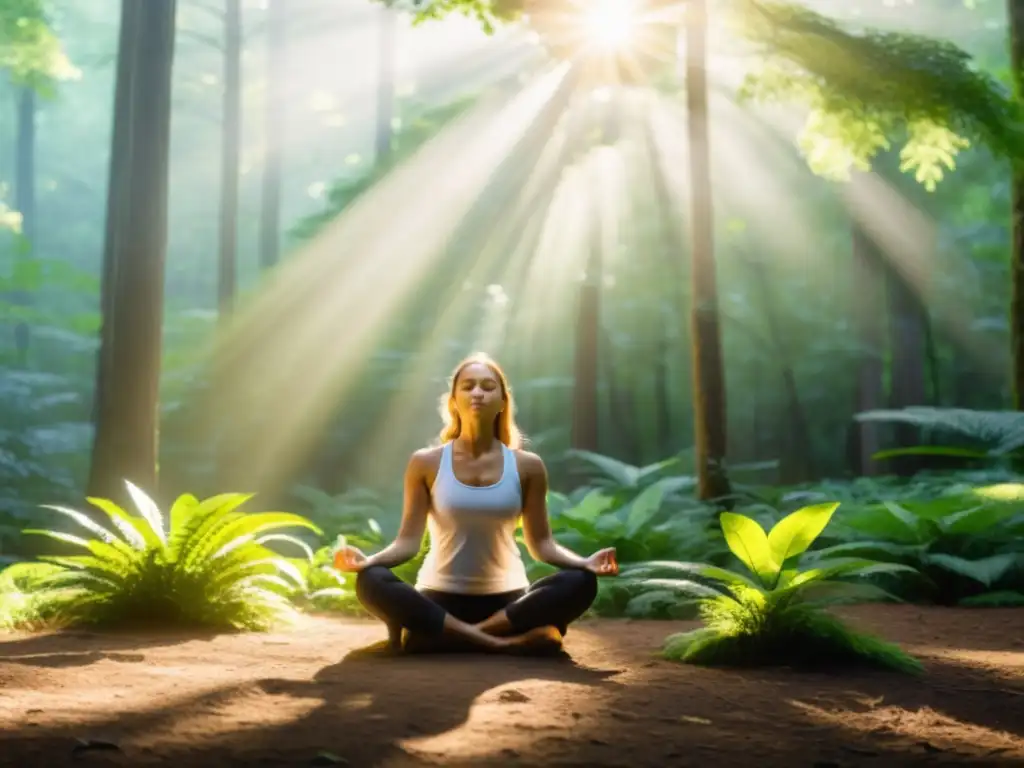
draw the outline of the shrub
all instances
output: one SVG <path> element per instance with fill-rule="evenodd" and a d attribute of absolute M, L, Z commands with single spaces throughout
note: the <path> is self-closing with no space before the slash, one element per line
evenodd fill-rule
<path fill-rule="evenodd" d="M 630 570 L 627 577 L 638 578 L 655 569 L 671 568 L 704 581 L 679 578 L 643 579 L 650 585 L 681 592 L 695 598 L 704 627 L 667 637 L 663 651 L 665 657 L 690 663 L 713 665 L 762 665 L 775 664 L 806 665 L 865 662 L 905 672 L 920 672 L 921 664 L 897 646 L 870 635 L 855 632 L 823 608 L 852 599 L 893 597 L 870 585 L 841 581 L 882 572 L 911 571 L 907 566 L 850 558 L 820 560 L 812 569 L 800 570 L 797 566 L 802 555 L 826 527 L 839 504 L 822 504 L 799 509 L 779 521 L 768 534 L 754 519 L 739 514 L 722 513 L 721 522 L 727 545 L 754 578 L 709 564 L 654 562 Z"/>
<path fill-rule="evenodd" d="M 294 610 L 286 595 L 302 582 L 302 575 L 293 565 L 266 547 L 269 531 L 300 526 L 320 533 L 316 526 L 300 516 L 283 512 L 244 513 L 238 510 L 252 496 L 244 494 L 223 494 L 201 501 L 190 495 L 180 496 L 171 507 L 166 521 L 154 501 L 131 483 L 126 484 L 139 514 L 134 516 L 107 499 L 88 499 L 109 518 L 113 531 L 79 511 L 60 506 L 47 507 L 68 517 L 91 535 L 91 539 L 52 530 L 27 530 L 87 551 L 85 555 L 40 557 L 49 566 L 41 571 L 38 564 L 16 564 L 3 572 L 9 590 L 1 596 L 3 609 L 19 625 L 42 621 L 64 625 L 88 624 L 102 626 L 143 623 L 241 629 L 263 629 L 294 618 Z"/>

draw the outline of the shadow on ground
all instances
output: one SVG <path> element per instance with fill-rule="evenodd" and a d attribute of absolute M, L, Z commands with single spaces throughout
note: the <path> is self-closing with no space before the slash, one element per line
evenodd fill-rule
<path fill-rule="evenodd" d="M 570 645 L 575 661 L 448 655 L 388 659 L 350 652 L 337 663 L 315 663 L 351 640 L 341 622 L 324 622 L 273 657 L 247 656 L 249 678 L 205 692 L 169 696 L 164 703 L 79 724 L 49 727 L 43 723 L 0 734 L 0 764 L 54 766 L 91 764 L 225 766 L 345 765 L 384 768 L 415 766 L 704 766 L 726 767 L 1020 765 L 1024 759 L 1024 681 L 996 663 L 1004 655 L 965 663 L 954 658 L 960 643 L 973 648 L 995 647 L 991 639 L 954 636 L 941 648 L 932 637 L 894 626 L 887 636 L 947 653 L 926 657 L 927 675 L 918 679 L 882 673 L 810 674 L 784 670 L 730 671 L 681 666 L 653 658 L 650 652 L 667 632 L 681 628 L 663 623 L 602 621 L 583 624 Z M 223 638 L 201 646 L 205 663 L 237 663 L 239 651 Z M 102 748 L 72 757 L 76 738 L 107 741 L 119 748 Z M 1022 633 L 1023 612 L 987 631 Z M 123 663 L 107 684 L 129 678 L 140 665 Z M 928 613 L 928 632 L 941 627 L 942 615 Z M 149 665 L 162 662 L 143 649 Z M 883 613 L 873 618 L 889 622 L 895 614 Z M 285 650 L 298 660 L 289 664 Z"/>

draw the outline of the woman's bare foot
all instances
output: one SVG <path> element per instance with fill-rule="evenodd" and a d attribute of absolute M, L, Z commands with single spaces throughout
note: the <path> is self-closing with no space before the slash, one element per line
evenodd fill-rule
<path fill-rule="evenodd" d="M 535 628 L 517 636 L 503 638 L 503 650 L 507 653 L 519 655 L 542 655 L 555 654 L 562 649 L 563 638 L 559 630 L 551 625 Z"/>

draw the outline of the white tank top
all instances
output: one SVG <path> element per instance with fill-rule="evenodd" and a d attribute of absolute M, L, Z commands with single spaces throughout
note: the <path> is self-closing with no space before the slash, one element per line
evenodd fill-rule
<path fill-rule="evenodd" d="M 443 445 L 439 468 L 431 490 L 432 508 L 428 518 L 430 548 L 417 577 L 416 587 L 446 592 L 466 594 L 493 594 L 525 589 L 529 584 L 515 534 L 522 507 L 522 495 L 515 453 L 502 444 L 503 468 L 500 480 L 493 485 L 482 487 L 467 486 L 455 477 L 452 459 L 452 442 Z"/>

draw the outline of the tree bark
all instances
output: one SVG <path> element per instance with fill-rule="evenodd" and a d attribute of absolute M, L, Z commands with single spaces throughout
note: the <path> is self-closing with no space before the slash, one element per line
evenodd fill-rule
<path fill-rule="evenodd" d="M 224 62 L 222 125 L 221 194 L 218 291 L 218 305 L 222 317 L 229 313 L 237 290 L 237 259 L 240 149 L 241 139 L 241 71 L 242 37 L 241 0 L 226 0 L 224 19 Z"/>
<path fill-rule="evenodd" d="M 600 297 L 602 274 L 602 239 L 599 219 L 595 210 L 591 215 L 591 242 L 584 278 L 579 287 L 575 336 L 573 403 L 571 426 L 571 444 L 574 449 L 592 451 L 598 451 L 599 430 L 598 425 L 598 392 L 600 328 Z"/>
<path fill-rule="evenodd" d="M 132 25 L 122 31 L 119 57 L 130 57 L 125 70 L 119 65 L 118 89 L 115 95 L 115 116 L 125 122 L 113 134 L 124 141 L 111 151 L 122 156 L 112 162 L 114 188 L 108 196 L 108 231 L 112 248 L 112 286 L 108 286 L 110 314 L 104 317 L 101 339 L 102 391 L 97 391 L 97 420 L 88 493 L 117 500 L 124 498 L 123 481 L 127 479 L 151 493 L 156 494 L 157 466 L 158 406 L 167 226 L 168 165 L 176 0 L 149 0 L 135 8 L 136 0 L 122 0 L 122 25 Z"/>
<path fill-rule="evenodd" d="M 262 269 L 269 269 L 277 263 L 280 257 L 280 242 L 281 194 L 283 154 L 286 78 L 281 69 L 285 66 L 287 41 L 286 32 L 287 16 L 283 0 L 269 0 L 267 8 L 266 85 L 264 125 L 264 161 L 259 236 L 259 261 Z"/>
<path fill-rule="evenodd" d="M 707 41 L 707 0 L 691 0 L 686 10 L 686 72 L 691 221 L 692 320 L 691 327 L 695 452 L 699 498 L 707 500 L 726 496 L 731 492 L 725 465 L 727 446 L 727 421 L 724 368 L 718 308 L 716 269 L 713 248 L 713 211 L 711 193 L 710 148 L 708 124 Z"/>
<path fill-rule="evenodd" d="M 377 117 L 375 137 L 375 163 L 382 165 L 390 162 L 392 149 L 395 90 L 395 73 L 396 40 L 398 24 L 398 13 L 390 7 L 382 4 L 379 9 L 379 33 L 377 99 Z"/>
<path fill-rule="evenodd" d="M 857 370 L 855 412 L 877 409 L 883 406 L 883 363 L 882 354 L 885 344 L 883 286 L 883 277 L 877 244 L 855 223 L 852 230 L 852 315 L 861 352 Z M 879 474 L 879 467 L 872 457 L 881 447 L 878 424 L 871 422 L 855 422 L 853 427 L 854 471 L 863 475 Z"/>
<path fill-rule="evenodd" d="M 34 249 L 36 234 L 36 198 L 35 171 L 36 149 L 36 110 L 37 100 L 35 90 L 29 86 L 22 86 L 19 91 L 17 105 L 17 137 L 15 183 L 15 205 L 22 218 L 22 233 Z"/>
<path fill-rule="evenodd" d="M 1011 389 L 1014 409 L 1024 410 L 1024 170 L 1019 161 L 1013 160 L 1011 195 L 1011 291 L 1010 320 L 1012 375 Z M 1024 100 L 1024 0 L 1008 0 L 1009 38 L 1011 71 L 1016 99 Z"/>

